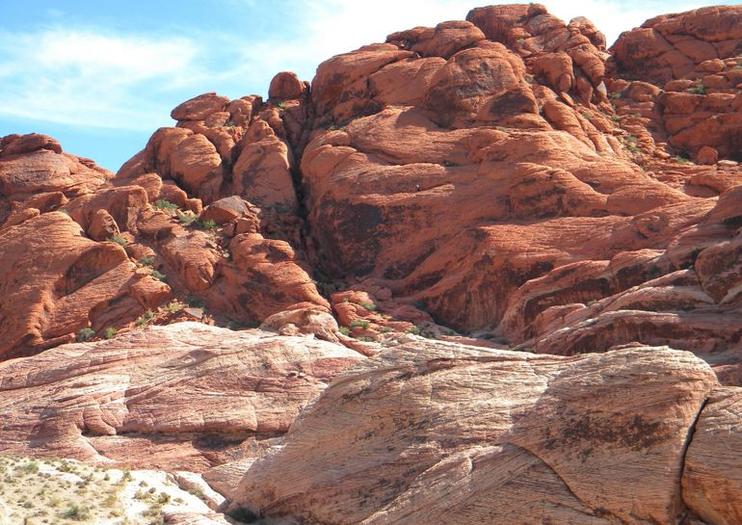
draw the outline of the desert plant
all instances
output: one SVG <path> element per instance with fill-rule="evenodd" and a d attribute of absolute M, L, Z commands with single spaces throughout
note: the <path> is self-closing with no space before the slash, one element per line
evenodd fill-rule
<path fill-rule="evenodd" d="M 691 160 L 686 157 L 681 155 L 678 155 L 672 158 L 679 163 L 683 164 L 687 164 L 691 163 Z"/>
<path fill-rule="evenodd" d="M 115 234 L 107 240 L 111 241 L 122 246 L 122 247 L 127 245 L 128 243 L 127 239 L 119 234 Z"/>
<path fill-rule="evenodd" d="M 175 313 L 180 311 L 184 308 L 183 304 L 176 300 L 174 300 L 167 304 L 164 308 L 167 312 L 171 313 Z"/>
<path fill-rule="evenodd" d="M 420 335 L 421 333 L 421 329 L 417 326 L 413 326 L 407 330 L 407 334 L 408 333 L 415 335 Z"/>
<path fill-rule="evenodd" d="M 199 229 L 204 230 L 210 231 L 216 229 L 218 225 L 214 220 L 209 219 L 205 220 L 201 220 L 195 221 L 194 225 Z"/>
<path fill-rule="evenodd" d="M 39 470 L 39 466 L 37 462 L 35 461 L 28 461 L 30 462 L 24 464 L 20 467 L 19 468 L 23 473 L 28 474 L 33 474 L 38 472 Z"/>
<path fill-rule="evenodd" d="M 193 223 L 197 221 L 197 215 L 193 212 L 189 210 L 184 211 L 176 210 L 176 216 L 179 222 L 185 226 L 189 226 L 193 224 Z"/>
<path fill-rule="evenodd" d="M 154 319 L 155 315 L 151 310 L 147 310 L 141 315 L 137 319 L 134 324 L 138 327 L 142 327 L 146 326 Z M 108 474 L 105 475 L 108 477 Z"/>
<path fill-rule="evenodd" d="M 363 329 L 367 329 L 369 326 L 369 322 L 364 320 L 355 320 L 350 323 L 350 327 L 353 328 L 359 327 Z"/>
<path fill-rule="evenodd" d="M 344 335 L 347 336 L 351 335 L 350 334 L 350 330 L 348 327 L 344 326 L 340 326 L 339 328 L 339 332 Z"/>
<path fill-rule="evenodd" d="M 706 87 L 703 83 L 699 83 L 687 89 L 687 92 L 694 94 L 705 95 L 706 93 Z"/>
<path fill-rule="evenodd" d="M 154 257 L 152 256 L 145 256 L 141 258 L 138 261 L 141 265 L 151 267 L 154 263 Z"/>
<path fill-rule="evenodd" d="M 373 303 L 361 303 L 361 306 L 367 310 L 370 311 L 375 311 L 377 308 L 375 304 Z"/>
<path fill-rule="evenodd" d="M 177 205 L 166 199 L 158 199 L 154 204 L 154 208 L 164 211 L 173 212 L 179 209 Z"/>
<path fill-rule="evenodd" d="M 95 335 L 95 331 L 92 329 L 88 327 L 84 328 L 82 328 L 77 334 L 76 338 L 78 342 L 84 342 L 89 340 Z"/>
<path fill-rule="evenodd" d="M 104 338 L 107 339 L 111 339 L 116 336 L 117 332 L 118 332 L 116 328 L 112 327 L 107 327 L 104 332 Z"/>
<path fill-rule="evenodd" d="M 151 272 L 151 276 L 163 282 L 167 282 L 167 278 L 166 275 L 155 269 L 154 268 Z"/>
<path fill-rule="evenodd" d="M 77 521 L 84 521 L 90 518 L 90 511 L 86 507 L 78 505 L 73 503 L 68 506 L 61 514 L 61 518 Z"/>

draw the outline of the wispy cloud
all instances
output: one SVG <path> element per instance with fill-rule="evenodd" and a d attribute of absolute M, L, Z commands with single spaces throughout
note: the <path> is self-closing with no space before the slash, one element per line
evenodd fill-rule
<path fill-rule="evenodd" d="M 8 58 L 0 64 L 0 115 L 15 118 L 26 118 L 67 124 L 124 129 L 144 129 L 162 121 L 162 109 L 152 97 L 153 92 L 188 85 L 199 70 L 197 59 L 199 51 L 193 41 L 180 37 L 166 37 L 156 38 L 131 35 L 110 35 L 98 30 L 73 30 L 53 28 L 25 34 L 0 33 L 0 55 Z"/>

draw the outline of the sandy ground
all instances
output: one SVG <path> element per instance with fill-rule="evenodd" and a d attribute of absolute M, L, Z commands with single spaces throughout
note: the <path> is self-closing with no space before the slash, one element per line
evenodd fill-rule
<path fill-rule="evenodd" d="M 206 502 L 214 494 L 206 494 L 208 487 L 183 490 L 172 475 L 159 471 L 133 471 L 95 467 L 71 460 L 36 459 L 21 457 L 0 456 L 0 525 L 67 525 L 78 524 L 123 525 L 159 525 L 177 516 L 186 517 L 205 524 L 228 523 L 212 512 Z"/>

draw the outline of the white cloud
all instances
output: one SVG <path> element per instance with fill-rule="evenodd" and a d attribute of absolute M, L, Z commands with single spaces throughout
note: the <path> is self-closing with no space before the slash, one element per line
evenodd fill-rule
<path fill-rule="evenodd" d="M 8 57 L 0 66 L 0 116 L 24 118 L 67 124 L 124 129 L 149 129 L 164 122 L 168 115 L 151 96 L 153 91 L 187 85 L 200 72 L 197 62 L 198 48 L 190 40 L 176 37 L 156 38 L 127 35 L 108 35 L 90 30 L 80 31 L 52 29 L 30 34 L 0 34 L 0 56 Z"/>

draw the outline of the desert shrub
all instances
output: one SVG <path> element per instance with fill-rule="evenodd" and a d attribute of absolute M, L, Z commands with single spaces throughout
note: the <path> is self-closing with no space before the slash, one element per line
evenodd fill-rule
<path fill-rule="evenodd" d="M 62 518 L 77 521 L 84 521 L 90 518 L 90 512 L 88 508 L 83 506 L 78 505 L 73 503 L 68 506 L 60 515 Z"/>
<path fill-rule="evenodd" d="M 142 327 L 146 326 L 154 319 L 155 315 L 151 310 L 147 310 L 136 320 L 134 324 L 138 327 Z"/>
<path fill-rule="evenodd" d="M 151 272 L 151 276 L 163 282 L 167 282 L 167 278 L 166 275 L 155 269 L 154 268 Z"/>
<path fill-rule="evenodd" d="M 166 199 L 158 199 L 154 204 L 154 208 L 164 211 L 173 212 L 179 209 L 177 205 Z"/>
<path fill-rule="evenodd" d="M 88 327 L 84 328 L 82 328 L 77 334 L 77 341 L 80 342 L 84 342 L 89 340 L 93 337 L 95 336 L 95 331 L 92 329 Z"/>
<path fill-rule="evenodd" d="M 116 336 L 117 332 L 118 332 L 116 328 L 112 327 L 107 327 L 104 332 L 104 338 L 107 339 L 111 339 Z"/>
<path fill-rule="evenodd" d="M 127 239 L 120 235 L 116 234 L 111 237 L 108 240 L 117 244 L 123 247 L 127 245 L 128 243 Z"/>
<path fill-rule="evenodd" d="M 141 265 L 151 267 L 154 263 L 154 257 L 152 256 L 145 256 L 138 260 L 138 261 Z"/>
<path fill-rule="evenodd" d="M 35 461 L 30 461 L 26 463 L 19 467 L 20 471 L 26 474 L 33 474 L 38 472 L 39 470 L 39 466 L 37 462 Z"/>
<path fill-rule="evenodd" d="M 359 327 L 363 329 L 367 329 L 369 326 L 369 322 L 364 320 L 355 320 L 350 323 L 350 327 L 353 328 Z"/>
<path fill-rule="evenodd" d="M 209 231 L 216 229 L 218 226 L 214 220 L 209 219 L 207 220 L 198 220 L 193 224 L 199 229 Z"/>
<path fill-rule="evenodd" d="M 706 87 L 703 83 L 699 83 L 687 89 L 687 92 L 694 94 L 705 95 L 707 91 Z"/>
<path fill-rule="evenodd" d="M 184 211 L 176 210 L 176 216 L 179 222 L 185 226 L 189 226 L 193 224 L 193 223 L 197 221 L 197 215 L 193 212 L 189 210 Z"/>

